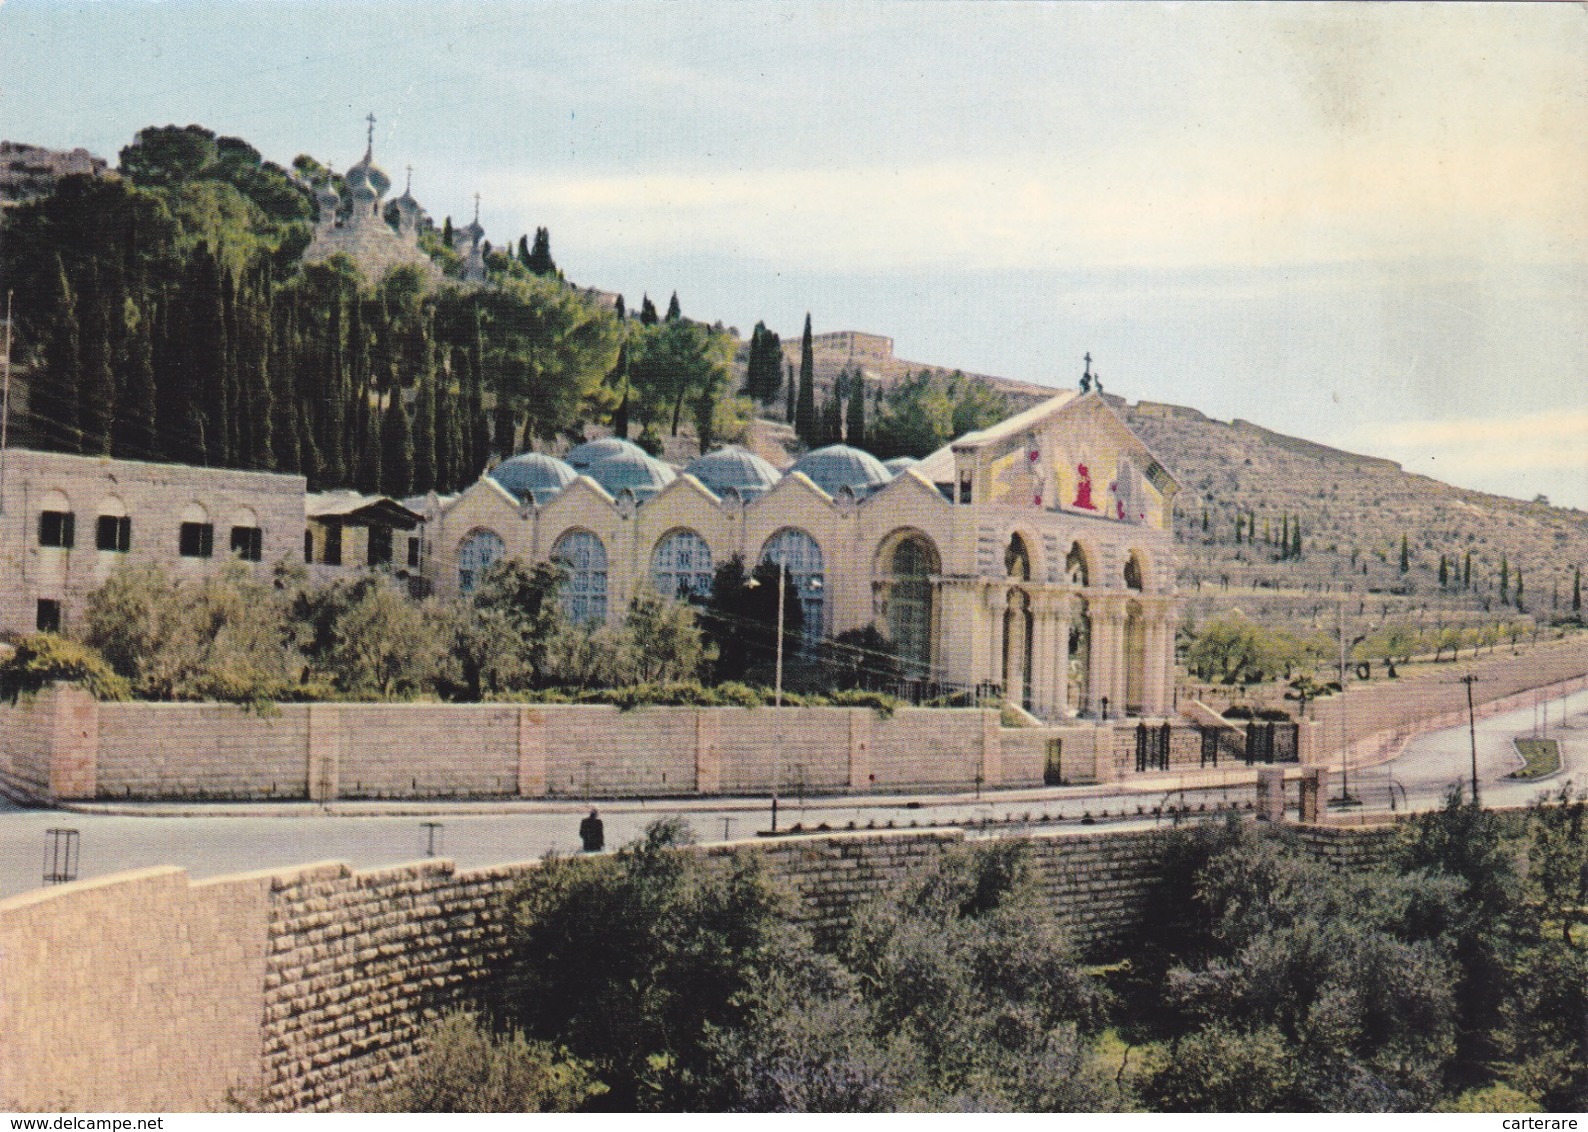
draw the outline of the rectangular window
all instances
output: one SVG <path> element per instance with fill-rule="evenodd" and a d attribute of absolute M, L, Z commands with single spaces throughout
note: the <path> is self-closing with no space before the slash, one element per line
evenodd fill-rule
<path fill-rule="evenodd" d="M 390 565 L 393 557 L 393 532 L 389 527 L 370 526 L 368 530 L 367 564 L 372 567 Z"/>
<path fill-rule="evenodd" d="M 98 550 L 111 552 L 126 553 L 130 551 L 130 536 L 131 524 L 130 517 L 100 516 L 97 521 L 96 544 Z"/>
<path fill-rule="evenodd" d="M 38 599 L 37 604 L 36 627 L 39 632 L 59 632 L 61 627 L 61 603 L 55 599 Z"/>
<path fill-rule="evenodd" d="M 75 542 L 75 516 L 72 512 L 44 511 L 40 513 L 39 528 L 39 545 L 45 547 L 72 548 Z"/>
<path fill-rule="evenodd" d="M 262 529 L 255 527 L 247 527 L 233 526 L 231 530 L 231 551 L 234 556 L 246 561 L 259 562 L 262 558 Z"/>
<path fill-rule="evenodd" d="M 326 526 L 325 531 L 323 562 L 328 565 L 338 566 L 342 565 L 342 527 L 338 524 L 333 523 Z"/>
<path fill-rule="evenodd" d="M 408 539 L 407 561 L 408 567 L 417 568 L 421 565 L 421 538 L 411 535 Z"/>
<path fill-rule="evenodd" d="M 180 525 L 179 540 L 179 552 L 182 557 L 207 558 L 213 555 L 213 525 L 208 523 L 189 523 L 185 522 Z"/>

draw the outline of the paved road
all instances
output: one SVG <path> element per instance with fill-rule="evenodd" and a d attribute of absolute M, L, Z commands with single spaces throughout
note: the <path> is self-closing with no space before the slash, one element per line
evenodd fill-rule
<path fill-rule="evenodd" d="M 48 828 L 65 827 L 80 830 L 79 877 L 88 878 L 133 868 L 176 864 L 198 877 L 340 859 L 362 869 L 423 858 L 429 835 L 422 822 L 441 821 L 437 851 L 465 868 L 578 851 L 577 826 L 587 807 L 576 803 L 503 806 L 479 805 L 476 812 L 443 815 L 369 816 L 315 812 L 301 805 L 250 807 L 248 816 L 138 816 L 21 809 L 0 801 L 0 897 L 40 887 Z M 1106 816 L 1110 829 L 1151 825 L 1153 807 L 1187 801 L 1193 806 L 1246 805 L 1254 796 L 1250 784 L 1181 792 L 1161 781 L 1149 792 L 1141 782 L 1121 784 L 1110 793 L 1097 788 L 1065 788 L 994 795 L 989 798 L 833 800 L 804 804 L 794 798 L 782 799 L 781 825 L 882 827 L 989 821 L 994 832 L 1081 822 L 1083 815 Z M 1568 697 L 1565 728 L 1561 724 L 1562 701 L 1551 702 L 1549 734 L 1559 736 L 1570 768 L 1546 782 L 1499 784 L 1519 762 L 1510 745 L 1511 735 L 1532 732 L 1538 712 L 1527 708 L 1479 723 L 1480 786 L 1485 803 L 1521 805 L 1569 776 L 1588 784 L 1588 691 Z M 1451 784 L 1466 782 L 1470 760 L 1465 726 L 1420 737 L 1387 767 L 1355 772 L 1352 787 L 1369 808 L 1388 809 L 1391 790 L 1423 809 L 1438 805 Z M 766 800 L 729 799 L 706 801 L 602 803 L 609 847 L 635 839 L 650 822 L 672 814 L 684 818 L 700 841 L 750 837 L 771 823 Z"/>

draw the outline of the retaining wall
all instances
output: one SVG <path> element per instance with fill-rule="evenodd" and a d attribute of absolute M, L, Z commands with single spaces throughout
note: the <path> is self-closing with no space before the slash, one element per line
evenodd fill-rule
<path fill-rule="evenodd" d="M 335 863 L 193 882 L 182 869 L 152 869 L 67 885 L 0 901 L 0 1110 L 200 1111 L 224 1108 L 229 1096 L 272 1111 L 324 1110 L 339 1105 L 351 1092 L 392 1074 L 413 1053 L 423 1025 L 476 988 L 504 952 L 503 895 L 539 864 L 531 862 L 460 871 L 444 859 L 363 872 Z M 1039 835 L 1030 839 L 1040 882 L 1075 943 L 1089 954 L 1107 954 L 1148 917 L 1165 830 Z M 964 841 L 956 830 L 812 836 L 714 846 L 701 851 L 716 855 L 754 852 L 796 892 L 817 935 L 829 935 L 843 927 L 855 906 Z M 1304 832 L 1302 844 L 1344 864 L 1361 865 L 1381 856 L 1387 843 L 1379 830 Z"/>

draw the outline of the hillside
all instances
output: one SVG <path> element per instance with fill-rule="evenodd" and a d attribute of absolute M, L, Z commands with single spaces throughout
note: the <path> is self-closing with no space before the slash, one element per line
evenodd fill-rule
<path fill-rule="evenodd" d="M 1403 471 L 1398 464 L 1286 436 L 1243 421 L 1215 421 L 1192 409 L 1144 402 L 1122 408 L 1123 416 L 1183 484 L 1175 523 L 1182 550 L 1181 582 L 1196 609 L 1236 603 L 1253 615 L 1310 620 L 1333 604 L 1321 594 L 1355 594 L 1359 613 L 1381 617 L 1418 609 L 1503 613 L 1521 610 L 1546 618 L 1570 612 L 1574 568 L 1588 564 L 1588 514 L 1467 490 Z M 1278 543 L 1282 527 L 1300 523 L 1301 557 L 1281 561 Z M 1236 541 L 1237 513 L 1247 516 L 1257 539 Z M 1439 583 L 1440 555 L 1447 557 L 1447 584 Z M 1401 570 L 1402 536 L 1407 544 L 1406 571 Z M 1471 584 L 1461 585 L 1470 553 Z M 1501 602 L 1502 571 L 1508 603 Z"/>

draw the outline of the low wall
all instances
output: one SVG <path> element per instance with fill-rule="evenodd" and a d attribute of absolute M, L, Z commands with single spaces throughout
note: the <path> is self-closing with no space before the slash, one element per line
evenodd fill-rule
<path fill-rule="evenodd" d="M 0 901 L 0 1110 L 200 1111 L 224 1108 L 229 1096 L 274 1112 L 335 1108 L 349 1092 L 388 1076 L 413 1054 L 423 1025 L 478 986 L 504 952 L 503 895 L 538 866 L 537 861 L 460 871 L 444 859 L 362 872 L 336 862 L 193 883 L 181 869 L 153 869 L 79 882 Z M 1147 918 L 1166 829 L 1122 832 L 1047 834 L 1030 838 L 1038 880 L 1076 945 L 1091 955 L 1106 955 Z M 755 852 L 797 895 L 819 937 L 841 929 L 857 905 L 964 842 L 963 831 L 861 833 L 736 843 L 702 849 L 716 856 Z M 1301 843 L 1328 859 L 1359 866 L 1383 855 L 1386 835 L 1379 831 L 1303 831 Z"/>
<path fill-rule="evenodd" d="M 416 799 L 572 796 L 637 797 L 812 791 L 823 792 L 1041 784 L 1041 758 L 1017 759 L 1004 770 L 1005 735 L 997 711 L 902 708 L 890 715 L 856 708 L 721 708 L 417 703 L 280 705 L 265 713 L 214 703 L 97 703 L 77 687 L 57 686 L 0 714 L 0 782 L 13 794 L 41 801 L 104 799 Z"/>

